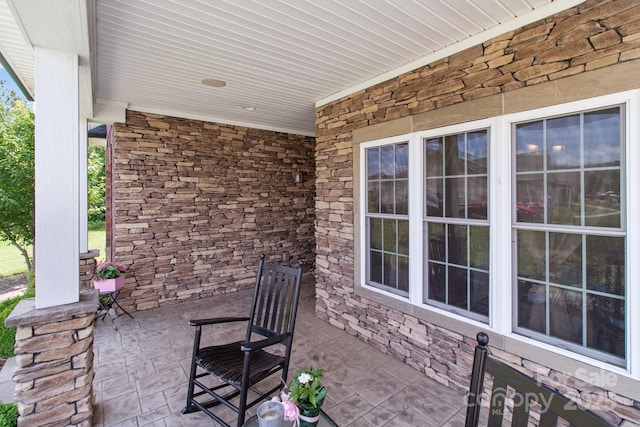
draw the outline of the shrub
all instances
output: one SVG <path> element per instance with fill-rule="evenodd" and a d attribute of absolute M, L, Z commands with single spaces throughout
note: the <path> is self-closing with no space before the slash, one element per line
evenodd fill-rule
<path fill-rule="evenodd" d="M 18 410 L 16 405 L 12 403 L 4 403 L 0 402 L 0 427 L 17 427 L 17 420 L 19 415 Z"/>
<path fill-rule="evenodd" d="M 16 327 L 5 327 L 4 322 L 5 320 L 11 313 L 20 300 L 35 296 L 35 290 L 33 274 L 29 274 L 27 289 L 24 295 L 11 298 L 0 302 L 0 358 L 8 358 L 14 356 L 15 335 L 16 331 Z M 1 423 L 0 427 L 4 427 Z"/>

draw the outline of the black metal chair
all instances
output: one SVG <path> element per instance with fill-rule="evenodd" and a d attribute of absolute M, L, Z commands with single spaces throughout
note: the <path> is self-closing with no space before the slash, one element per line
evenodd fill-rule
<path fill-rule="evenodd" d="M 592 427 L 610 427 L 614 426 L 592 412 L 580 406 L 576 402 L 517 370 L 490 356 L 487 347 L 489 338 L 487 334 L 481 332 L 476 335 L 478 344 L 475 349 L 474 358 L 465 427 L 475 427 L 479 425 L 483 387 L 485 372 L 493 377 L 493 385 L 490 395 L 487 427 L 502 427 L 506 411 L 506 401 L 511 400 L 513 404 L 511 426 L 524 427 L 531 425 L 529 419 L 531 406 L 539 407 L 540 416 L 539 427 L 554 427 L 558 425 L 558 419 L 564 419 L 573 427 L 587 426 Z M 534 406 L 531 401 L 537 402 Z M 513 390 L 508 393 L 508 388 Z"/>
<path fill-rule="evenodd" d="M 244 423 L 245 411 L 282 388 L 286 383 L 293 338 L 302 274 L 302 261 L 296 269 L 264 262 L 264 255 L 260 256 L 253 299 L 248 317 L 227 317 L 193 320 L 188 323 L 192 326 L 196 326 L 186 405 L 182 410 L 183 414 L 202 411 L 224 426 L 230 426 L 209 409 L 216 405 L 222 404 L 238 413 L 237 423 L 238 427 Z M 206 325 L 222 325 L 239 321 L 249 321 L 244 340 L 231 343 L 200 348 L 202 327 Z M 256 386 L 260 382 L 276 374 L 280 372 L 278 384 L 262 391 Z M 204 385 L 203 377 L 215 376 L 221 382 L 211 387 Z M 250 390 L 258 395 L 247 403 Z M 230 401 L 238 396 L 238 401 Z"/>

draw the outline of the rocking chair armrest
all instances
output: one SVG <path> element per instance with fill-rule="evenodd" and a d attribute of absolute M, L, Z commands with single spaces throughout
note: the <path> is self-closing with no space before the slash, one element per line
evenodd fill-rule
<path fill-rule="evenodd" d="M 199 326 L 215 324 L 219 324 L 235 322 L 240 321 L 245 321 L 249 320 L 249 317 L 217 317 L 219 318 L 196 319 L 188 321 L 190 326 Z"/>
<path fill-rule="evenodd" d="M 249 342 L 243 342 L 241 345 L 241 350 L 245 352 L 249 352 L 264 348 L 276 344 L 281 343 L 292 335 L 289 333 L 283 333 L 285 334 L 274 335 L 268 338 L 259 341 Z"/>

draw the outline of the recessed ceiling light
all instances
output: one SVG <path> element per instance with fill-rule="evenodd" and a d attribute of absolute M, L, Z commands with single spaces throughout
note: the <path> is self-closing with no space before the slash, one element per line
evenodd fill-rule
<path fill-rule="evenodd" d="M 211 78 L 205 78 L 200 82 L 204 85 L 212 87 L 222 87 L 226 86 L 226 82 L 222 80 Z"/>
<path fill-rule="evenodd" d="M 256 107 L 250 106 L 246 106 L 242 107 L 244 110 L 251 111 L 255 111 L 256 109 Z"/>

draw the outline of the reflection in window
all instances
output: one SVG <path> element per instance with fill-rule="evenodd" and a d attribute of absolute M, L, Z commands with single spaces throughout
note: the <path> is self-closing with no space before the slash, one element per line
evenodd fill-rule
<path fill-rule="evenodd" d="M 516 143 L 516 218 L 518 223 L 534 223 L 621 228 L 620 194 L 621 186 L 621 140 L 622 108 L 616 107 L 592 112 L 588 112 L 516 125 L 514 131 Z"/>
<path fill-rule="evenodd" d="M 366 221 L 368 232 L 367 283 L 403 295 L 408 295 L 409 287 L 409 234 L 408 207 L 408 143 L 402 143 L 366 149 L 367 167 L 367 208 Z"/>
<path fill-rule="evenodd" d="M 514 233 L 516 242 L 516 286 L 517 311 L 514 324 L 520 333 L 567 347 L 589 355 L 595 355 L 612 363 L 624 365 L 626 352 L 625 271 L 625 232 L 621 212 L 622 153 L 622 106 L 514 125 L 516 158 L 515 173 Z"/>
<path fill-rule="evenodd" d="M 424 140 L 425 164 L 425 199 L 424 211 L 426 218 L 425 226 L 428 230 L 425 242 L 425 303 L 451 310 L 481 321 L 488 321 L 489 305 L 489 241 L 488 212 L 488 156 L 487 129 Z"/>

